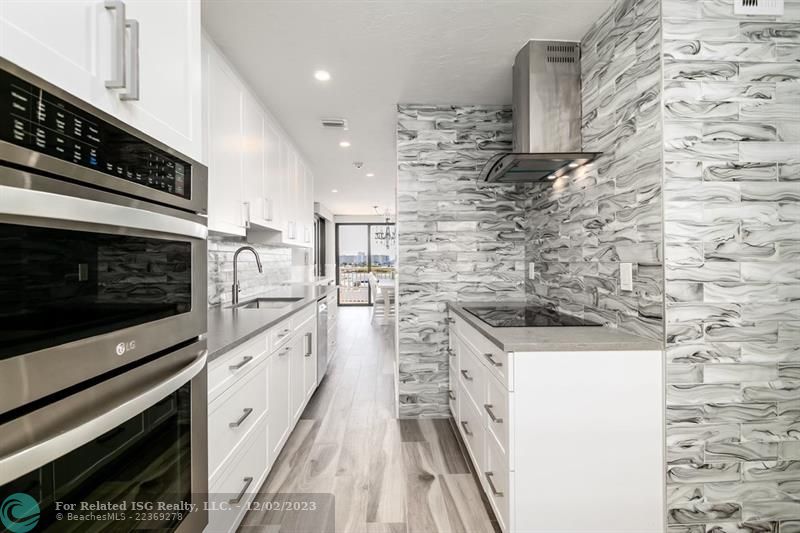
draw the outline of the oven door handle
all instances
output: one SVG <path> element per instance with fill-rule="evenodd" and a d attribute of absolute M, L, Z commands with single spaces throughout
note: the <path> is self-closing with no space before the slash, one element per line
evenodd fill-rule
<path fill-rule="evenodd" d="M 31 426 L 47 432 L 33 443 L 11 451 L 0 448 L 0 486 L 5 484 L 68 453 L 114 429 L 125 421 L 151 407 L 190 381 L 204 369 L 207 361 L 207 349 L 201 349 L 195 358 L 176 372 L 172 371 L 154 385 L 143 390 L 141 386 L 134 386 L 131 392 L 125 390 L 126 374 L 114 377 L 95 386 L 99 390 L 95 392 L 90 388 L 41 409 L 0 426 L 0 434 L 15 437 L 29 432 Z M 113 398 L 113 402 L 98 401 L 98 397 Z M 127 372 L 133 374 L 146 366 Z M 74 415 L 76 411 L 83 411 L 80 417 Z M 85 412 L 97 408 L 97 412 Z M 197 349 L 192 345 L 186 349 Z M 77 423 L 71 421 L 78 418 Z"/>
<path fill-rule="evenodd" d="M 104 225 L 186 236 L 201 239 L 207 239 L 208 231 L 205 225 L 180 218 L 148 210 L 30 189 L 26 189 L 8 186 L 0 186 L 0 217 L 7 215 L 59 220 L 68 222 Z"/>

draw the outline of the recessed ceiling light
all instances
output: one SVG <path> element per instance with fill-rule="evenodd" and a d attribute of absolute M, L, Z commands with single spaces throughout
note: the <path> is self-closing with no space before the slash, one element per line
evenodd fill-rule
<path fill-rule="evenodd" d="M 319 81 L 328 81 L 332 78 L 329 72 L 325 70 L 317 70 L 314 74 L 315 79 Z"/>
<path fill-rule="evenodd" d="M 340 192 L 336 189 L 332 189 L 331 192 L 333 193 L 337 193 Z"/>
<path fill-rule="evenodd" d="M 548 180 L 553 180 L 557 179 L 557 176 L 554 174 L 552 174 L 548 176 L 547 177 Z"/>
<path fill-rule="evenodd" d="M 568 167 L 571 168 L 576 168 L 580 166 L 580 164 L 576 162 L 571 162 L 573 163 L 569 163 Z"/>
<path fill-rule="evenodd" d="M 341 141 L 339 144 L 340 147 L 345 148 L 352 146 L 350 145 L 352 144 L 348 141 Z"/>
<path fill-rule="evenodd" d="M 375 174 L 371 172 L 366 174 L 366 177 L 374 177 L 375 175 Z"/>

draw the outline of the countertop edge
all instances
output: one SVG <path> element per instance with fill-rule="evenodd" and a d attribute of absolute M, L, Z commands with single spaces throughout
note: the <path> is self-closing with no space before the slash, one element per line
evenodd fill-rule
<path fill-rule="evenodd" d="M 528 352 L 579 351 L 663 351 L 662 344 L 656 341 L 604 326 L 605 330 L 612 332 L 621 338 L 616 340 L 592 344 L 572 341 L 558 342 L 547 341 L 538 343 L 534 341 L 522 344 L 518 343 L 505 343 L 494 334 L 493 330 L 503 328 L 494 328 L 483 323 L 464 309 L 460 302 L 446 302 L 448 309 L 452 310 L 461 318 L 485 337 L 505 352 L 528 353 Z"/>
<path fill-rule="evenodd" d="M 256 328 L 238 337 L 234 340 L 209 352 L 207 358 L 208 364 L 234 348 L 248 341 L 267 330 L 300 311 L 326 297 L 336 290 L 336 286 L 319 285 L 321 293 L 316 295 L 305 298 L 286 307 L 286 311 L 267 320 Z M 229 313 L 242 312 L 231 309 L 226 309 L 219 312 L 231 312 Z"/>

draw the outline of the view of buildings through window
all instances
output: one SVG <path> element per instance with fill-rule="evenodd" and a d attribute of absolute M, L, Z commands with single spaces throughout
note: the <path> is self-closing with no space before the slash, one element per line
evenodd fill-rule
<path fill-rule="evenodd" d="M 369 282 L 371 274 L 378 280 L 393 279 L 395 275 L 396 255 L 395 251 L 396 239 L 394 224 L 338 224 L 337 229 L 337 261 L 339 293 L 340 304 L 363 305 L 369 304 L 372 300 Z"/>

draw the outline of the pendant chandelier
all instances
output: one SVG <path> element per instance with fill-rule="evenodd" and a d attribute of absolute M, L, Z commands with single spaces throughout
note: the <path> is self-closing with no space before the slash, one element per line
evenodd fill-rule
<path fill-rule="evenodd" d="M 384 217 L 386 225 L 382 228 L 377 230 L 375 234 L 375 238 L 380 241 L 383 241 L 386 247 L 391 249 L 395 244 L 397 236 L 395 227 L 391 222 L 390 212 L 387 207 L 382 214 L 378 206 L 374 206 L 377 215 L 381 215 Z"/>

